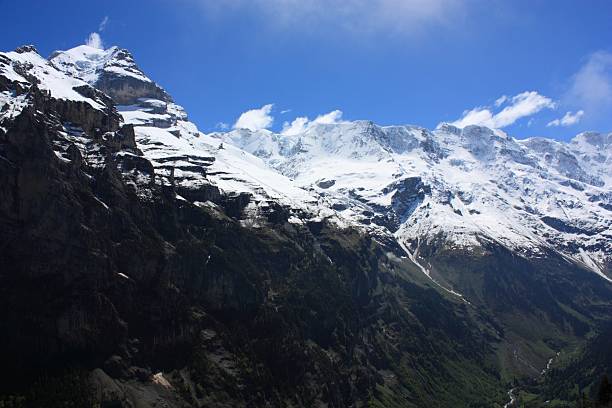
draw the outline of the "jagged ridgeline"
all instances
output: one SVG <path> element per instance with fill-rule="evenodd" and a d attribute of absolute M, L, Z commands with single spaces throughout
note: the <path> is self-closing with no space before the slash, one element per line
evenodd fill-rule
<path fill-rule="evenodd" d="M 129 52 L 115 47 L 105 50 L 82 46 L 43 59 L 31 45 L 0 55 L 0 315 L 1 407 L 165 406 L 288 407 L 501 407 L 509 400 L 508 389 L 534 405 L 549 398 L 574 404 L 574 385 L 593 393 L 609 366 L 597 358 L 612 318 L 611 249 L 610 134 L 582 134 L 568 144 L 543 139 L 518 141 L 490 129 L 441 127 L 433 132 L 413 126 L 381 127 L 369 122 L 317 123 L 290 137 L 266 131 L 202 134 L 172 98 L 142 72 Z M 563 372 L 583 373 L 577 379 Z"/>

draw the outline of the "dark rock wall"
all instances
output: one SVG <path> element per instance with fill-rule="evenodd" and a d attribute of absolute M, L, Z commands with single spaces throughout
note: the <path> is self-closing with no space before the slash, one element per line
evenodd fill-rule
<path fill-rule="evenodd" d="M 161 398 L 170 406 L 356 406 L 379 403 L 402 406 L 459 401 L 493 400 L 501 395 L 500 385 L 489 367 L 495 335 L 459 304 L 422 285 L 412 264 L 387 255 L 388 250 L 369 238 L 322 223 L 300 227 L 287 223 L 285 209 L 269 207 L 269 225 L 254 230 L 243 228 L 237 220 L 249 196 L 221 197 L 218 191 L 206 189 L 194 198 L 216 200 L 222 205 L 213 210 L 176 199 L 174 187 L 155 184 L 155 178 L 143 185 L 133 184 L 132 172 L 150 173 L 153 169 L 134 147 L 132 130 L 116 121 L 111 104 L 107 118 L 78 105 L 54 101 L 32 87 L 31 104 L 0 136 L 0 327 L 0 356 L 3 362 L 0 395 L 18 395 L 24 406 L 58 406 L 78 393 L 79 400 L 128 406 L 130 402 Z M 84 160 L 78 147 L 64 138 L 61 125 L 67 121 L 82 128 L 99 156 L 94 167 Z M 474 377 L 487 386 L 486 392 L 467 389 L 463 383 Z M 161 390 L 151 375 L 161 370 L 172 386 Z M 91 382 L 82 383 L 74 370 L 92 376 Z M 64 154 L 57 146 L 68 146 Z"/>

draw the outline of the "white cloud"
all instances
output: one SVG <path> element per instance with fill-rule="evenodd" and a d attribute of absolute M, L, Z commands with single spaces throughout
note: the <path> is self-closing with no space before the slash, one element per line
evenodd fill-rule
<path fill-rule="evenodd" d="M 573 106 L 581 108 L 588 112 L 589 116 L 598 115 L 609 115 L 612 105 L 612 53 L 604 51 L 600 51 L 590 55 L 586 61 L 576 74 L 572 77 L 569 89 L 564 97 L 565 103 L 569 106 Z"/>
<path fill-rule="evenodd" d="M 234 129 L 248 129 L 252 131 L 269 128 L 275 119 L 270 115 L 274 104 L 267 104 L 258 109 L 253 109 L 242 113 L 233 126 Z"/>
<path fill-rule="evenodd" d="M 569 111 L 561 118 L 550 121 L 546 126 L 549 127 L 564 126 L 564 127 L 573 125 L 578 123 L 581 119 L 584 114 L 584 110 L 580 110 L 575 113 L 569 112 Z"/>
<path fill-rule="evenodd" d="M 499 107 L 503 104 L 508 100 L 508 97 L 505 95 L 503 95 L 497 99 L 496 100 L 494 103 L 495 107 Z"/>
<path fill-rule="evenodd" d="M 461 128 L 470 125 L 477 125 L 484 126 L 496 129 L 500 129 L 510 125 L 522 118 L 531 116 L 539 112 L 544 109 L 552 109 L 556 106 L 553 100 L 534 91 L 527 91 L 506 99 L 498 104 L 507 103 L 506 107 L 495 114 L 490 107 L 478 107 L 465 112 L 461 118 L 451 123 L 453 125 Z M 500 107 L 497 104 L 502 98 L 497 98 L 496 107 Z"/>
<path fill-rule="evenodd" d="M 223 130 L 228 130 L 230 127 L 230 125 L 224 122 L 219 122 L 214 126 L 218 129 Z"/>
<path fill-rule="evenodd" d="M 193 0 L 204 6 L 208 15 L 217 15 L 228 12 L 242 11 L 263 17 L 274 25 L 292 29 L 315 29 L 319 32 L 325 28 L 333 29 L 336 33 L 340 30 L 355 32 L 381 32 L 404 33 L 416 31 L 427 25 L 436 24 L 455 24 L 465 13 L 467 6 L 465 0 L 233 0 L 229 1 L 207 0 Z"/>
<path fill-rule="evenodd" d="M 493 115 L 488 108 L 479 107 L 473 109 L 469 111 L 464 111 L 462 118 L 450 123 L 453 125 L 462 128 L 471 125 L 477 125 L 488 126 L 492 123 L 492 119 Z"/>
<path fill-rule="evenodd" d="M 343 123 L 342 118 L 343 112 L 339 110 L 335 110 L 325 114 L 320 115 L 311 121 L 306 117 L 298 117 L 291 122 L 285 122 L 282 129 L 281 134 L 287 136 L 293 136 L 304 132 L 315 124 L 330 124 Z"/>
<path fill-rule="evenodd" d="M 107 16 L 105 16 L 101 21 L 99 24 L 98 32 L 102 32 L 104 31 L 109 20 L 109 17 Z"/>
<path fill-rule="evenodd" d="M 339 110 L 335 110 L 326 114 L 320 115 L 313 121 L 313 123 L 320 124 L 329 124 L 340 123 L 342 118 L 343 112 Z"/>
<path fill-rule="evenodd" d="M 91 32 L 85 42 L 87 46 L 100 49 L 104 49 L 103 41 L 99 33 L 104 31 L 109 20 L 108 16 L 105 16 L 100 22 L 98 28 L 98 32 Z"/>
<path fill-rule="evenodd" d="M 498 128 L 502 128 L 512 124 L 521 118 L 533 115 L 546 108 L 550 109 L 555 108 L 555 104 L 552 99 L 541 95 L 533 90 L 529 92 L 524 92 L 511 98 L 510 105 L 506 106 L 502 111 L 493 116 L 493 127 Z"/>
<path fill-rule="evenodd" d="M 286 122 L 283 124 L 283 128 L 280 134 L 287 136 L 291 136 L 296 135 L 302 133 L 306 130 L 310 120 L 306 117 L 298 117 L 291 122 L 292 123 Z"/>
<path fill-rule="evenodd" d="M 96 32 L 92 32 L 86 40 L 86 45 L 87 45 L 94 48 L 103 49 L 103 42 L 100 35 Z"/>

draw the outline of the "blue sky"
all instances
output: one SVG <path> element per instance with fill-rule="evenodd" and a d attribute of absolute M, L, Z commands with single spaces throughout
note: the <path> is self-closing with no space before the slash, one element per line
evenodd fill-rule
<path fill-rule="evenodd" d="M 26 43 L 34 44 L 45 57 L 56 49 L 66 49 L 83 43 L 90 33 L 98 31 L 105 46 L 118 45 L 130 50 L 145 73 L 164 87 L 187 109 L 192 120 L 204 131 L 216 130 L 222 124 L 273 128 L 297 129 L 307 118 L 332 121 L 340 119 L 339 109 L 346 120 L 368 119 L 380 124 L 416 124 L 432 128 L 443 121 L 465 125 L 473 122 L 498 127 L 516 137 L 543 136 L 567 139 L 584 130 L 612 131 L 612 2 L 608 0 L 567 1 L 563 0 L 266 0 L 28 1 L 0 0 L 3 16 L 0 28 L 0 49 L 9 50 Z"/>

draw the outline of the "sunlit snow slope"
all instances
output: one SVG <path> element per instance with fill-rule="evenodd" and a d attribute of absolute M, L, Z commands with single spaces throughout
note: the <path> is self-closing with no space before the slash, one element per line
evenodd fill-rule
<path fill-rule="evenodd" d="M 553 248 L 582 263 L 606 279 L 610 274 L 610 256 L 612 252 L 612 193 L 610 187 L 612 134 L 583 133 L 567 143 L 544 139 L 517 140 L 500 131 L 474 126 L 461 129 L 446 124 L 433 131 L 413 126 L 378 126 L 368 121 L 352 122 L 312 126 L 301 134 L 287 137 L 266 132 L 235 131 L 217 136 L 264 159 L 269 166 L 294 179 L 296 184 L 327 198 L 338 211 L 363 224 L 378 224 L 384 226 L 413 250 L 423 243 L 442 242 L 449 246 L 466 248 L 477 247 L 482 241 L 493 240 L 525 256 L 537 257 L 545 249 Z"/>

